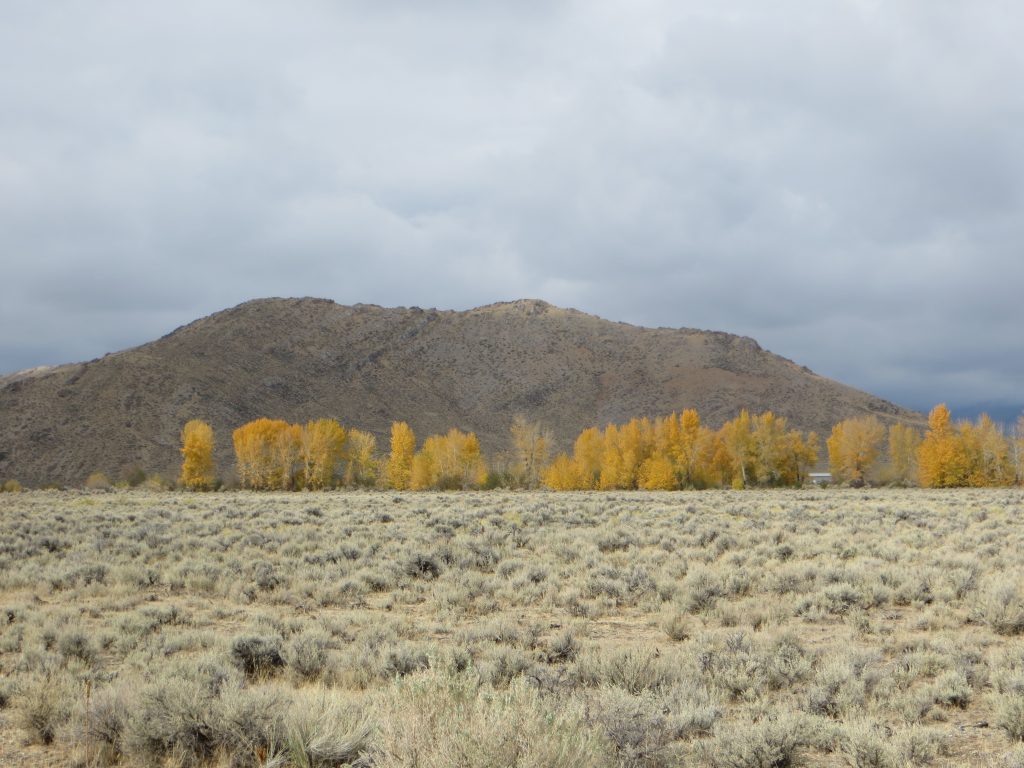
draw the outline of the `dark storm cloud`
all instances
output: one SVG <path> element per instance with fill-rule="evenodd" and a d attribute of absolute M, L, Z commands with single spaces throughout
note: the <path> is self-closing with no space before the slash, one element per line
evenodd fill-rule
<path fill-rule="evenodd" d="M 528 295 L 640 324 L 712 328 L 751 335 L 766 347 L 838 379 L 914 406 L 935 402 L 1020 404 L 1024 365 L 1020 295 L 1024 285 L 1021 130 L 1024 126 L 1024 53 L 1013 36 L 1024 14 L 1006 3 L 746 1 L 726 4 L 642 2 L 471 3 L 353 2 L 78 3 L 13 3 L 0 30 L 0 371 L 85 358 L 155 337 L 200 315 L 261 295 L 321 295 L 340 301 L 460 308 Z"/>

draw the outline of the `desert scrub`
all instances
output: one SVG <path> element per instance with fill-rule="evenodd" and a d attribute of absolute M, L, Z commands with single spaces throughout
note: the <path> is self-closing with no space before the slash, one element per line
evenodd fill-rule
<path fill-rule="evenodd" d="M 9 692 L 5 720 L 15 726 L 27 704 L 17 691 L 46 674 L 68 682 L 53 732 L 48 758 L 80 740 L 89 760 L 139 766 L 150 762 L 326 764 L 343 754 L 368 763 L 376 741 L 345 722 L 380 724 L 385 700 L 412 680 L 472 676 L 478 698 L 523 697 L 530 688 L 546 718 L 575 713 L 607 762 L 710 764 L 700 756 L 728 734 L 798 716 L 838 732 L 862 716 L 895 729 L 888 743 L 907 764 L 929 764 L 903 749 L 903 736 L 920 733 L 918 754 L 927 754 L 930 734 L 985 720 L 994 726 L 949 739 L 951 751 L 932 765 L 1000 765 L 1010 731 L 996 727 L 998 710 L 1024 694 L 1024 661 L 1014 619 L 1024 558 L 1024 507 L 1020 491 L 805 490 L 770 492 L 515 494 L 278 494 L 26 493 L 6 495 L 0 513 L 0 677 Z M 165 694 L 163 724 L 191 713 L 196 730 L 166 728 L 149 751 L 138 747 L 142 693 L 171 682 L 188 687 L 197 704 Z M 340 726 L 311 727 L 308 750 L 290 749 L 287 736 L 303 695 L 323 693 L 352 710 Z M 807 742 L 791 751 L 809 765 L 838 765 L 849 760 L 837 735 L 831 749 Z M 354 750 L 324 740 L 336 731 L 363 745 Z M 43 740 L 26 722 L 24 732 L 2 744 Z"/>
<path fill-rule="evenodd" d="M 124 685 L 115 684 L 100 689 L 86 701 L 78 718 L 78 724 L 81 742 L 91 763 L 101 765 L 114 764 L 123 758 L 125 754 L 124 740 L 126 727 L 136 703 L 136 699 L 132 689 Z"/>
<path fill-rule="evenodd" d="M 991 578 L 982 589 L 972 614 L 974 620 L 988 626 L 995 632 L 1002 635 L 1018 635 L 1024 633 L 1024 591 L 1019 576 L 1007 574 Z"/>
<path fill-rule="evenodd" d="M 894 731 L 890 726 L 858 719 L 845 725 L 840 738 L 840 750 L 850 768 L 903 768 L 907 766 L 927 766 L 946 753 L 946 741 L 939 732 L 914 726 Z"/>
<path fill-rule="evenodd" d="M 21 677 L 17 681 L 13 705 L 15 720 L 32 743 L 50 744 L 70 721 L 74 707 L 82 693 L 82 687 L 67 674 L 59 671 L 34 672 Z"/>
<path fill-rule="evenodd" d="M 338 692 L 314 688 L 301 691 L 292 702 L 285 718 L 283 752 L 289 765 L 295 768 L 333 768 L 337 766 L 366 764 L 365 759 L 372 749 L 374 724 L 364 708 L 342 697 Z"/>
<path fill-rule="evenodd" d="M 397 768 L 414 764 L 426 768 L 446 768 L 453 765 L 544 766 L 551 768 L 596 768 L 614 765 L 606 739 L 598 729 L 587 723 L 581 708 L 571 703 L 558 707 L 542 699 L 534 689 L 522 681 L 516 681 L 503 692 L 481 686 L 478 678 L 471 674 L 453 674 L 432 671 L 400 682 L 382 698 L 376 742 L 371 752 L 372 764 L 381 768 Z"/>
<path fill-rule="evenodd" d="M 281 651 L 281 641 L 279 637 L 243 636 L 235 639 L 231 644 L 230 657 L 233 664 L 248 677 L 253 678 L 273 675 L 284 667 L 286 663 Z"/>
<path fill-rule="evenodd" d="M 1015 694 L 1001 698 L 997 708 L 996 724 L 1012 739 L 1016 741 L 1024 741 L 1024 694 Z"/>
<path fill-rule="evenodd" d="M 214 707 L 214 695 L 197 681 L 169 676 L 146 685 L 139 691 L 137 703 L 124 729 L 123 743 L 125 753 L 133 760 L 143 764 L 160 763 L 172 758 L 182 766 L 200 765 L 211 760 L 217 747 Z"/>
<path fill-rule="evenodd" d="M 803 755 L 812 749 L 830 750 L 835 737 L 834 729 L 811 718 L 797 714 L 781 713 L 767 718 L 759 722 L 735 722 L 716 729 L 714 738 L 700 745 L 699 754 L 703 762 L 713 768 L 783 768 L 799 765 Z"/>
<path fill-rule="evenodd" d="M 620 688 L 631 694 L 637 695 L 645 691 L 656 691 L 678 682 L 680 669 L 678 657 L 666 658 L 659 649 L 651 647 L 607 652 L 591 649 L 581 654 L 576 663 L 574 673 L 577 680 L 583 685 L 592 687 L 609 686 Z"/>
<path fill-rule="evenodd" d="M 634 695 L 615 687 L 599 689 L 587 710 L 591 719 L 603 732 L 611 743 L 617 766 L 653 768 L 678 764 L 689 752 L 689 742 L 700 736 L 707 735 L 721 715 L 721 710 L 713 705 L 706 691 L 688 686 L 678 686 L 656 693 L 649 691 Z"/>
<path fill-rule="evenodd" d="M 325 674 L 329 665 L 331 638 L 326 632 L 318 631 L 307 631 L 292 637 L 289 642 L 285 660 L 292 671 L 301 679 L 307 681 L 315 681 Z"/>

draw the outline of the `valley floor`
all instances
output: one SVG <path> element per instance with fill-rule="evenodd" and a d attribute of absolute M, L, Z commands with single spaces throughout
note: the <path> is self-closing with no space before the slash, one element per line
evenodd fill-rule
<path fill-rule="evenodd" d="M 806 490 L 656 493 L 115 493 L 31 492 L 0 497 L 0 765 L 374 766 L 880 766 L 1024 766 L 1024 492 L 1017 490 Z"/>

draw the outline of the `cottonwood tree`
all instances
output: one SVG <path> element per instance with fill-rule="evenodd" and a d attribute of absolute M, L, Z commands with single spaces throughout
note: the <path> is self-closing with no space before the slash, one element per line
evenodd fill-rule
<path fill-rule="evenodd" d="M 982 414 L 975 425 L 967 423 L 960 425 L 960 438 L 967 465 L 967 484 L 974 487 L 989 487 L 1011 485 L 1014 481 L 1015 475 L 1009 442 L 1004 435 L 1001 428 L 986 414 Z"/>
<path fill-rule="evenodd" d="M 390 446 L 390 454 L 387 466 L 387 479 L 390 486 L 397 490 L 406 490 L 410 488 L 416 440 L 414 432 L 408 424 L 404 422 L 393 422 L 391 429 Z"/>
<path fill-rule="evenodd" d="M 951 414 L 945 404 L 939 404 L 929 413 L 928 422 L 929 427 L 918 450 L 918 469 L 920 485 L 924 487 L 954 487 L 967 485 L 967 462 L 956 430 L 951 422 Z"/>
<path fill-rule="evenodd" d="M 907 484 L 917 480 L 917 454 L 921 441 L 921 435 L 917 430 L 908 425 L 896 423 L 890 426 L 888 437 L 888 452 L 893 481 L 902 484 Z"/>
<path fill-rule="evenodd" d="M 416 490 L 439 489 L 446 490 L 467 489 L 481 486 L 487 479 L 488 469 L 481 453 L 479 441 L 473 432 L 467 434 L 453 427 L 446 435 L 431 435 L 425 440 L 421 449 L 413 458 L 411 477 L 411 489 Z"/>
<path fill-rule="evenodd" d="M 731 483 L 734 487 L 741 488 L 753 483 L 756 479 L 754 464 L 755 449 L 750 415 L 746 409 L 742 409 L 739 415 L 734 419 L 724 424 L 719 434 L 733 472 Z"/>
<path fill-rule="evenodd" d="M 320 419 L 306 423 L 300 434 L 300 461 L 302 465 L 302 486 L 308 489 L 321 489 L 329 487 L 333 484 L 336 471 L 345 454 L 346 432 L 338 422 L 332 419 Z"/>
<path fill-rule="evenodd" d="M 279 420 L 260 418 L 239 427 L 233 433 L 233 441 L 236 457 L 236 468 L 239 480 L 244 487 L 263 490 L 282 490 L 291 488 L 301 450 L 301 427 Z"/>
<path fill-rule="evenodd" d="M 1015 482 L 1019 485 L 1024 483 L 1024 415 L 1021 415 L 1015 423 L 1010 443 L 1012 461 L 1015 472 Z"/>
<path fill-rule="evenodd" d="M 186 423 L 181 432 L 182 447 L 181 452 L 183 459 L 179 481 L 182 487 L 192 490 L 207 490 L 213 487 L 216 481 L 213 459 L 214 437 L 212 428 L 205 421 L 194 419 Z"/>
<path fill-rule="evenodd" d="M 886 433 L 885 428 L 875 416 L 864 416 L 839 422 L 833 427 L 831 435 L 827 441 L 830 469 L 833 479 L 840 482 L 849 481 L 863 481 L 866 475 L 879 458 Z"/>
<path fill-rule="evenodd" d="M 379 466 L 376 456 L 376 437 L 371 433 L 352 428 L 348 432 L 344 457 L 346 461 L 344 479 L 346 486 L 358 486 L 362 487 L 374 485 L 377 481 Z"/>
<path fill-rule="evenodd" d="M 537 421 L 528 421 L 523 415 L 516 415 L 513 419 L 511 430 L 515 460 L 513 471 L 519 483 L 526 488 L 535 488 L 539 485 L 543 468 L 548 465 L 551 441 L 550 432 Z"/>

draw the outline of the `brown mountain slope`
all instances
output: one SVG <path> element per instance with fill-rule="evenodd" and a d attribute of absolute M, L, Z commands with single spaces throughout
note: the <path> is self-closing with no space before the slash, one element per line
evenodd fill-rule
<path fill-rule="evenodd" d="M 871 412 L 886 420 L 919 420 L 919 415 L 821 376 L 760 348 L 751 338 L 687 329 L 641 328 L 530 300 L 491 305 L 463 312 L 339 305 L 319 299 L 269 299 L 252 301 L 197 321 L 151 343 L 85 363 L 28 371 L 0 379 L 0 478 L 13 477 L 27 484 L 78 484 L 98 469 L 115 476 L 133 464 L 174 478 L 178 468 L 179 428 L 191 417 L 209 420 L 217 435 L 219 468 L 227 475 L 232 464 L 231 430 L 260 415 L 298 421 L 327 416 L 375 432 L 384 449 L 391 420 L 408 419 L 419 437 L 454 426 L 477 432 L 486 451 L 505 448 L 513 414 L 522 413 L 547 424 L 565 448 L 583 427 L 697 407 L 706 423 L 717 426 L 745 407 L 753 411 L 769 409 L 787 417 L 793 426 L 826 434 L 835 420 Z"/>

